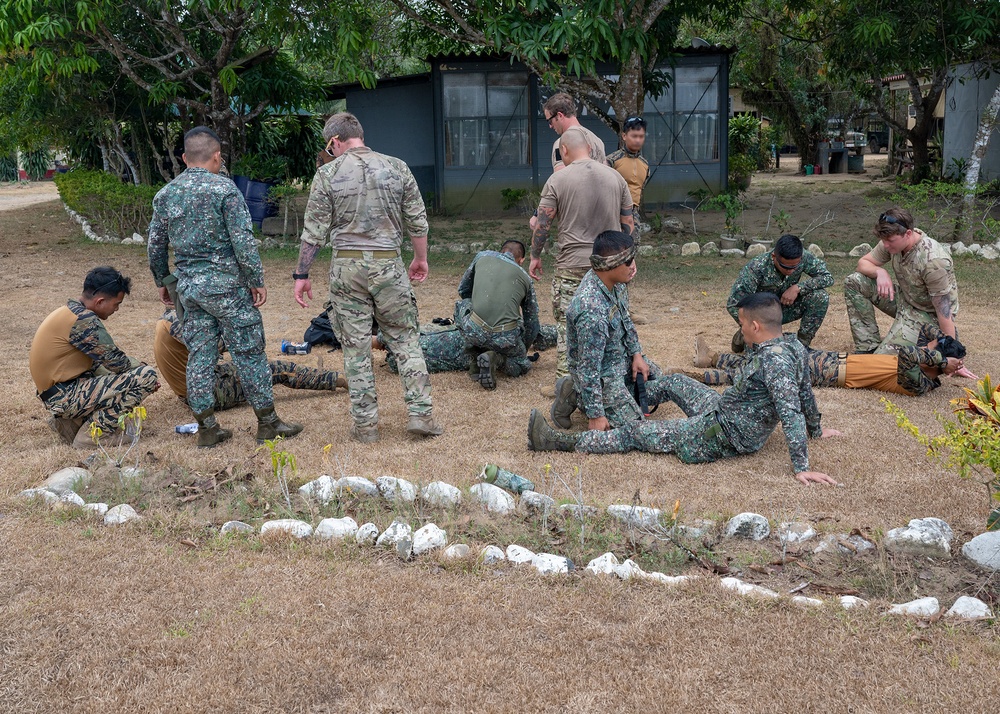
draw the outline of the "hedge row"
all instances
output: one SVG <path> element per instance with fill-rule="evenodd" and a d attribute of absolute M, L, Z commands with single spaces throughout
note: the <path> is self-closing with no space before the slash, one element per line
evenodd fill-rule
<path fill-rule="evenodd" d="M 106 172 L 75 169 L 67 173 L 54 175 L 54 179 L 62 199 L 68 207 L 82 215 L 93 225 L 96 232 L 120 239 L 130 238 L 134 232 L 146 235 L 152 215 L 152 200 L 160 187 L 125 183 L 115 176 Z"/>

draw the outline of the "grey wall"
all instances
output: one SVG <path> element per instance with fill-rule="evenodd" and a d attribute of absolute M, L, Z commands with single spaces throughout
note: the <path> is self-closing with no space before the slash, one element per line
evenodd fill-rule
<path fill-rule="evenodd" d="M 952 70 L 945 97 L 945 121 L 943 155 L 945 172 L 952 168 L 952 158 L 969 159 L 981 115 L 1000 82 L 1000 75 L 993 71 L 988 78 L 976 79 L 973 65 L 959 65 Z M 991 181 L 1000 177 L 1000 130 L 994 130 L 982 166 L 981 180 Z"/>

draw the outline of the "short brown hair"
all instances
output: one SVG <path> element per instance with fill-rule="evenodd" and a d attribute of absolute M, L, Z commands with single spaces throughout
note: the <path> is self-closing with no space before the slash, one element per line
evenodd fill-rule
<path fill-rule="evenodd" d="M 329 117 L 324 125 L 323 134 L 324 139 L 328 141 L 334 137 L 343 142 L 349 139 L 364 139 L 364 133 L 363 128 L 356 116 L 348 112 L 340 112 Z"/>
<path fill-rule="evenodd" d="M 548 111 L 553 116 L 560 113 L 567 117 L 577 117 L 577 105 L 573 98 L 567 93 L 561 92 L 549 98 L 543 105 L 543 109 Z"/>
<path fill-rule="evenodd" d="M 879 238 L 889 237 L 905 233 L 914 228 L 914 221 L 911 213 L 905 209 L 894 207 L 887 210 L 879 216 L 878 220 L 874 229 L 875 236 Z"/>

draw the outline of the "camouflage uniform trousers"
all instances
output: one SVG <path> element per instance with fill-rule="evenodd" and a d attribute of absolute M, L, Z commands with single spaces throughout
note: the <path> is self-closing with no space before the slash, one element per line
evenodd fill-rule
<path fill-rule="evenodd" d="M 409 416 L 430 416 L 432 408 L 430 379 L 419 341 L 416 304 L 406 271 L 399 257 L 392 259 L 352 258 L 334 258 L 331 270 L 330 298 L 333 306 L 330 317 L 343 345 L 345 372 L 350 393 L 351 413 L 356 425 L 363 427 L 378 424 L 378 410 L 371 350 L 372 316 L 377 320 L 384 343 L 396 358 Z"/>
<path fill-rule="evenodd" d="M 184 308 L 183 339 L 189 351 L 186 373 L 187 401 L 195 415 L 215 407 L 216 368 L 219 358 L 219 337 L 228 348 L 240 383 L 248 401 L 255 410 L 264 409 L 273 405 L 272 374 L 264 351 L 265 341 L 261 315 L 258 309 L 254 307 L 250 289 L 241 286 L 221 293 L 209 282 L 184 281 L 180 284 L 179 295 Z"/>
<path fill-rule="evenodd" d="M 118 374 L 109 374 L 101 376 L 83 376 L 62 384 L 56 394 L 43 402 L 45 407 L 53 416 L 71 419 L 83 417 L 96 423 L 105 433 L 117 429 L 119 417 L 129 412 L 145 398 L 154 392 L 158 381 L 158 375 L 152 367 L 140 366 Z"/>
<path fill-rule="evenodd" d="M 719 393 L 683 375 L 673 374 L 662 378 L 663 395 L 676 403 L 689 417 L 685 419 L 651 420 L 630 423 L 610 431 L 589 431 L 582 436 L 576 447 L 576 451 L 603 454 L 642 451 L 652 453 L 674 453 L 683 463 L 705 463 L 739 454 L 729 441 L 717 419 L 715 410 L 721 397 Z"/>
<path fill-rule="evenodd" d="M 566 272 L 556 271 L 552 284 L 552 310 L 557 332 L 556 379 L 569 374 L 567 358 L 567 336 L 566 313 L 582 279 Z"/>
<path fill-rule="evenodd" d="M 293 389 L 301 389 L 335 391 L 336 381 L 339 375 L 336 371 L 326 371 L 305 367 L 294 362 L 285 360 L 269 361 L 273 385 L 283 385 Z M 217 411 L 229 409 L 246 402 L 247 400 L 237 375 L 235 366 L 230 362 L 223 362 L 216 367 L 215 406 Z"/>
<path fill-rule="evenodd" d="M 898 284 L 893 283 L 894 296 L 892 300 L 878 296 L 875 280 L 856 272 L 845 278 L 844 291 L 848 315 L 856 353 L 895 354 L 894 346 L 915 345 L 920 335 L 921 327 L 925 324 L 938 325 L 936 314 L 918 310 L 899 298 Z M 895 319 L 884 339 L 880 335 L 875 312 L 875 308 Z"/>
<path fill-rule="evenodd" d="M 464 371 L 470 368 L 469 356 L 465 350 L 465 338 L 456 325 L 444 326 L 432 325 L 421 325 L 419 341 L 429 373 Z M 538 350 L 550 349 L 556 345 L 556 325 L 541 325 L 538 337 L 532 346 Z M 392 372 L 399 372 L 394 355 L 387 351 L 386 362 Z"/>
<path fill-rule="evenodd" d="M 527 350 L 523 340 L 523 322 L 519 319 L 517 327 L 503 332 L 490 332 L 471 320 L 472 307 L 469 299 L 458 300 L 455 307 L 455 321 L 464 336 L 466 353 L 472 358 L 483 352 L 492 351 L 499 357 L 498 368 L 510 377 L 517 377 L 528 373 L 532 365 L 527 359 Z M 469 368 L 473 369 L 471 363 Z"/>
<path fill-rule="evenodd" d="M 841 366 L 846 363 L 847 354 L 836 352 L 806 349 L 807 365 L 810 371 L 811 383 L 813 387 L 838 387 Z M 697 379 L 707 385 L 728 385 L 733 383 L 732 378 L 743 366 L 751 361 L 750 355 L 725 353 L 720 355 L 716 364 L 716 369 L 696 370 L 698 375 Z"/>
<path fill-rule="evenodd" d="M 535 350 L 544 351 L 557 346 L 558 336 L 558 329 L 556 325 L 541 325 L 539 329 L 539 333 L 535 341 L 532 346 Z"/>
<path fill-rule="evenodd" d="M 635 384 L 631 374 L 631 360 L 622 365 L 621 376 L 601 378 L 604 414 L 613 429 L 633 422 L 646 419 L 635 399 Z M 649 379 L 646 384 L 648 406 L 653 407 L 669 399 L 662 369 L 649 358 L 645 358 L 649 368 Z M 575 385 L 577 390 L 569 402 L 578 406 L 579 387 Z"/>

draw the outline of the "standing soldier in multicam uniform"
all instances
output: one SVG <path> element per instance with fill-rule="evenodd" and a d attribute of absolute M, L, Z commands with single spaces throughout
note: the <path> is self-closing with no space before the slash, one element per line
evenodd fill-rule
<path fill-rule="evenodd" d="M 568 375 L 566 356 L 566 311 L 583 277 L 589 269 L 594 236 L 604 231 L 633 231 L 632 200 L 626 181 L 611 168 L 590 158 L 586 137 L 577 127 L 563 132 L 561 136 L 562 159 L 568 166 L 548 179 L 543 188 L 538 210 L 537 223 L 533 231 L 529 275 L 537 281 L 542 277 L 541 254 L 547 243 L 551 224 L 558 219 L 556 268 L 552 284 L 552 308 L 558 332 L 556 379 Z M 543 394 L 554 396 L 554 390 L 543 390 Z"/>
<path fill-rule="evenodd" d="M 86 448 L 95 445 L 89 429 L 91 421 L 107 435 L 125 436 L 119 429 L 118 420 L 159 388 L 157 373 L 119 350 L 102 323 L 116 312 L 130 290 L 131 280 L 112 267 L 102 266 L 89 271 L 84 281 L 82 295 L 79 300 L 70 299 L 67 304 L 48 315 L 36 332 L 31 345 L 28 365 L 40 399 L 51 415 L 49 425 L 65 442 L 76 448 Z"/>
<path fill-rule="evenodd" d="M 826 289 L 833 284 L 833 278 L 824 261 L 803 250 L 802 241 L 796 236 L 788 234 L 781 236 L 772 251 L 753 258 L 742 268 L 732 288 L 727 304 L 727 309 L 735 321 L 739 322 L 737 304 L 747 295 L 762 292 L 777 294 L 781 302 L 783 325 L 801 319 L 797 338 L 805 347 L 809 347 L 827 312 L 829 304 L 829 295 Z M 739 327 L 731 340 L 733 353 L 741 353 L 745 347 Z"/>
<path fill-rule="evenodd" d="M 905 209 L 891 208 L 879 216 L 874 232 L 880 242 L 871 252 L 859 259 L 858 270 L 845 278 L 844 289 L 848 315 L 857 353 L 895 354 L 896 347 L 915 344 L 924 324 L 935 325 L 943 334 L 957 339 L 955 320 L 959 311 L 958 292 L 951 255 L 946 249 L 919 229 L 914 228 L 913 216 Z M 885 338 L 881 338 L 875 315 L 875 307 L 895 319 Z M 963 377 L 973 377 L 972 373 L 963 367 L 955 373 Z M 884 267 L 885 263 L 891 263 L 895 277 L 895 282 Z"/>
<path fill-rule="evenodd" d="M 167 310 L 156 323 L 153 350 L 157 366 L 172 391 L 187 404 L 186 368 L 189 353 L 183 339 L 181 324 L 174 310 Z M 293 389 L 333 391 L 338 387 L 346 389 L 346 380 L 335 371 L 327 371 L 306 367 L 290 360 L 270 360 L 268 364 L 271 372 L 273 385 L 283 385 Z M 220 411 L 244 404 L 247 400 L 232 362 L 219 362 L 215 368 L 215 410 Z"/>
<path fill-rule="evenodd" d="M 536 451 L 556 450 L 595 453 L 621 453 L 637 450 L 653 453 L 674 453 L 683 463 L 703 463 L 754 452 L 763 447 L 780 420 L 796 477 L 803 485 L 812 482 L 836 485 L 835 481 L 824 473 L 809 471 L 807 437 L 824 438 L 841 435 L 838 431 L 821 428 L 820 417 L 810 384 L 802 346 L 796 341 L 786 343 L 781 334 L 781 305 L 776 296 L 765 293 L 745 297 L 740 305 L 740 320 L 752 362 L 737 375 L 736 384 L 721 394 L 679 373 L 664 377 L 669 398 L 681 407 L 688 419 L 636 421 L 610 431 L 591 431 L 573 434 L 552 430 L 537 410 L 532 410 L 529 422 L 529 448 Z"/>
<path fill-rule="evenodd" d="M 939 378 L 942 374 L 951 375 L 964 366 L 965 348 L 960 342 L 942 334 L 934 325 L 924 324 L 916 346 L 901 346 L 896 355 L 852 354 L 806 348 L 806 358 L 813 387 L 839 387 L 853 389 L 870 389 L 914 396 L 921 396 L 941 386 Z M 696 344 L 695 370 L 682 370 L 697 381 L 710 385 L 733 384 L 739 371 L 752 362 L 748 354 L 720 354 L 710 352 L 702 337 L 697 337 Z M 791 342 L 797 339 L 794 334 L 785 333 L 784 340 Z"/>
<path fill-rule="evenodd" d="M 243 197 L 229 178 L 218 175 L 222 165 L 220 139 L 211 129 L 201 126 L 186 132 L 184 142 L 186 170 L 155 195 L 149 234 L 148 256 L 150 268 L 164 304 L 174 306 L 163 280 L 169 276 L 168 246 L 173 246 L 177 280 L 176 291 L 183 310 L 182 333 L 189 352 L 186 374 L 187 400 L 199 424 L 197 446 L 210 447 L 229 439 L 233 432 L 220 428 L 215 416 L 215 370 L 219 357 L 219 338 L 229 347 L 240 383 L 258 419 L 257 441 L 292 437 L 302 431 L 302 425 L 283 423 L 274 411 L 272 377 L 264 351 L 265 341 L 260 308 L 266 301 L 262 264 L 252 234 L 250 215 Z"/>
<path fill-rule="evenodd" d="M 520 241 L 510 240 L 501 245 L 500 252 L 487 250 L 477 254 L 463 276 L 458 288 L 460 299 L 455 307 L 456 322 L 464 336 L 466 349 L 472 360 L 470 376 L 485 388 L 491 390 L 496 388 L 496 373 L 499 368 L 511 377 L 517 377 L 527 373 L 532 368 L 527 356 L 527 347 L 535 341 L 539 331 L 538 308 L 532 281 L 521 266 L 525 258 L 526 247 Z"/>
<path fill-rule="evenodd" d="M 556 381 L 556 394 L 550 413 L 555 423 L 562 428 L 571 428 L 570 416 L 577 407 L 586 414 L 590 430 L 606 430 L 645 418 L 634 398 L 636 374 L 641 374 L 647 382 L 648 405 L 653 407 L 662 401 L 659 382 L 660 370 L 644 358 L 633 322 L 629 316 L 626 286 L 636 273 L 634 261 L 637 249 L 631 236 L 619 231 L 604 231 L 595 239 L 590 260 L 592 268 L 584 277 L 567 310 L 567 335 L 569 375 Z"/>
<path fill-rule="evenodd" d="M 406 431 L 417 436 L 434 436 L 444 432 L 432 417 L 431 387 L 425 362 L 419 346 L 416 303 L 409 280 L 421 282 L 428 276 L 426 211 L 416 181 L 404 161 L 374 152 L 364 145 L 362 126 L 355 116 L 345 112 L 329 117 L 322 131 L 337 158 L 317 170 L 307 205 L 298 265 L 295 274 L 295 300 L 306 308 L 305 297 L 312 298 L 309 268 L 329 235 L 333 250 L 330 278 L 331 320 L 342 345 L 351 401 L 352 438 L 366 444 L 379 440 L 378 410 L 372 361 L 372 315 L 377 321 L 386 344 L 398 360 L 409 417 Z M 407 275 L 400 256 L 403 229 L 413 244 L 414 256 Z"/>

